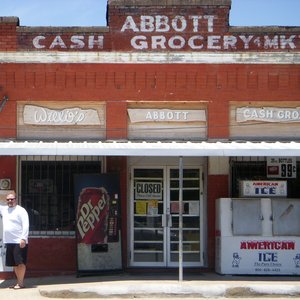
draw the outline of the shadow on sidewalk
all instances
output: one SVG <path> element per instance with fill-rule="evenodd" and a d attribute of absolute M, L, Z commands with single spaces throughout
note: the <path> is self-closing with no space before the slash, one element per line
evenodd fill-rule
<path fill-rule="evenodd" d="M 111 274 L 107 273 L 92 275 L 82 275 L 78 276 L 74 275 L 67 275 L 35 277 L 29 277 L 25 278 L 26 287 L 31 288 L 39 286 L 74 284 L 78 284 L 104 282 L 109 282 L 122 281 L 120 282 L 132 281 L 155 282 L 170 281 L 179 282 L 179 275 L 175 273 L 166 273 L 148 272 L 143 269 L 143 273 L 139 272 L 123 272 Z M 251 276 L 247 275 L 222 275 L 211 272 L 211 273 L 188 274 L 188 273 L 183 275 L 183 281 L 199 282 L 200 285 L 202 282 L 235 283 L 240 281 L 252 283 L 253 282 L 262 283 L 273 282 L 295 282 L 299 281 L 299 276 L 271 276 L 261 275 L 259 276 L 255 275 Z M 16 279 L 9 279 L 7 280 L 3 280 L 0 284 L 0 288 L 7 288 L 15 283 Z"/>

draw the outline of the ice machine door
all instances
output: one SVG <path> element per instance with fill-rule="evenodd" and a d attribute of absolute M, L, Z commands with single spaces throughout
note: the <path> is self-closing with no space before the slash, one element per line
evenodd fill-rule
<path fill-rule="evenodd" d="M 256 235 L 260 236 L 262 233 L 262 224 L 261 219 L 262 221 L 261 204 L 261 199 L 244 199 L 232 199 L 233 219 L 233 235 L 238 236 Z"/>
<path fill-rule="evenodd" d="M 285 198 L 281 199 L 272 199 L 273 223 L 273 236 L 300 236 L 300 199 L 288 199 Z"/>

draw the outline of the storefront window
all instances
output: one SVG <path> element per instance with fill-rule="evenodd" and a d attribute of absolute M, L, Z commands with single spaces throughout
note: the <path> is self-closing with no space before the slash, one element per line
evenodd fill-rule
<path fill-rule="evenodd" d="M 243 180 L 272 180 L 271 178 L 267 178 L 267 161 L 237 161 L 231 160 L 231 195 L 233 198 L 240 197 L 240 182 Z M 287 198 L 300 198 L 300 192 L 299 188 L 300 184 L 300 162 L 297 162 L 297 173 L 296 178 L 289 178 L 277 179 L 280 180 L 287 180 Z"/>
<path fill-rule="evenodd" d="M 74 234 L 75 226 L 75 214 L 76 212 L 74 194 L 73 176 L 76 174 L 97 174 L 101 173 L 101 163 L 97 161 L 22 161 L 21 166 L 21 194 L 22 204 L 28 212 L 30 220 L 30 227 L 31 235 L 63 235 Z"/>

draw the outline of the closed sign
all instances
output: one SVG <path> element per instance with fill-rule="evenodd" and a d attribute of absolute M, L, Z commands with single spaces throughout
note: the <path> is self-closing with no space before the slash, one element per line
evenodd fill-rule
<path fill-rule="evenodd" d="M 159 182 L 136 182 L 135 185 L 135 199 L 140 199 L 157 200 L 161 200 L 162 198 L 162 184 Z"/>

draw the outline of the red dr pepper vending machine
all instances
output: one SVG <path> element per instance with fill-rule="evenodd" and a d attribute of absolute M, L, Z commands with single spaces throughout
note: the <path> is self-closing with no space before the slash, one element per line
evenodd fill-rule
<path fill-rule="evenodd" d="M 77 241 L 77 257 L 78 273 L 92 273 L 111 270 L 117 270 L 122 268 L 120 230 L 120 193 L 119 176 L 115 174 L 81 174 L 79 175 L 74 175 L 74 188 L 75 202 L 77 209 L 76 217 Z"/>

